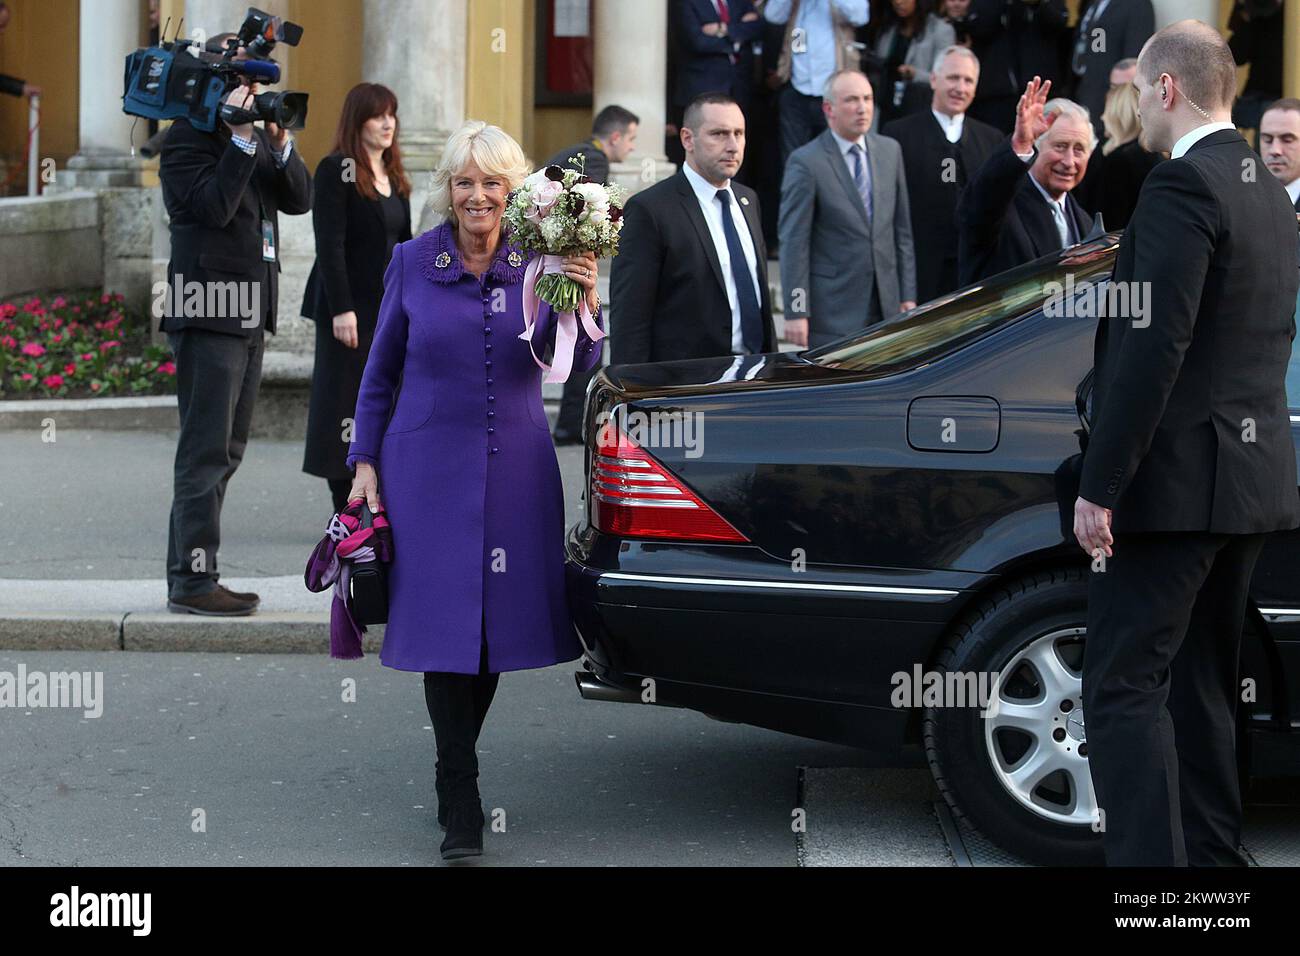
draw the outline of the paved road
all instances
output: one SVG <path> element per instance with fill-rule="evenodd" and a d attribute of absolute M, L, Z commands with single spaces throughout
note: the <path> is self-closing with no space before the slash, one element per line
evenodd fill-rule
<path fill-rule="evenodd" d="M 0 865 L 425 864 L 438 862 L 432 779 L 433 742 L 418 677 L 383 669 L 373 657 L 349 664 L 309 655 L 0 651 L 0 672 L 86 670 L 103 672 L 106 709 L 96 720 L 66 710 L 0 708 Z M 484 864 L 580 864 L 953 865 L 955 861 L 934 810 L 935 791 L 926 771 L 870 769 L 859 752 L 675 710 L 581 701 L 567 666 L 505 675 L 481 742 L 485 807 L 504 814 L 504 832 L 489 834 Z M 0 432 L 0 605 L 80 611 L 103 594 L 132 607 L 156 581 L 160 603 L 174 435 L 61 430 L 52 444 L 35 432 Z M 312 598 L 293 584 L 330 511 L 325 483 L 300 473 L 301 444 L 254 441 L 227 494 L 221 569 L 228 579 L 263 578 L 270 603 Z M 1264 865 L 1300 863 L 1300 796 L 1291 790 L 1246 839 Z M 559 452 L 570 521 L 580 509 L 581 450 L 567 447 Z M 790 814 L 800 804 L 807 814 L 808 833 L 795 837 Z M 342 681 L 356 678 L 356 701 L 342 701 Z M 205 811 L 206 833 L 191 829 L 194 809 Z M 57 578 L 77 580 L 53 587 L 35 582 Z"/>
<path fill-rule="evenodd" d="M 304 655 L 0 653 L 0 671 L 102 670 L 104 677 L 104 715 L 90 720 L 71 710 L 0 711 L 0 865 L 301 865 L 344 864 L 423 865 L 439 862 L 432 781 L 433 739 L 418 677 L 380 667 L 376 658 L 347 663 Z M 790 824 L 800 766 L 860 766 L 859 753 L 666 708 L 582 701 L 575 692 L 571 665 L 504 675 L 480 742 L 484 809 L 504 811 L 505 832 L 487 835 L 485 863 L 521 865 L 555 864 L 796 865 L 796 840 Z M 342 702 L 343 679 L 356 679 L 356 703 Z M 206 812 L 206 834 L 190 830 L 195 807 Z"/>
<path fill-rule="evenodd" d="M 34 579 L 164 579 L 167 531 L 175 434 L 59 429 L 53 442 L 43 442 L 40 431 L 0 431 L 0 578 Z M 320 537 L 333 509 L 325 481 L 302 473 L 302 442 L 253 441 L 249 444 L 244 461 L 229 485 L 223 513 L 219 566 L 224 577 L 301 575 L 308 555 Z M 577 520 L 581 511 L 582 449 L 570 446 L 558 449 L 570 523 Z"/>

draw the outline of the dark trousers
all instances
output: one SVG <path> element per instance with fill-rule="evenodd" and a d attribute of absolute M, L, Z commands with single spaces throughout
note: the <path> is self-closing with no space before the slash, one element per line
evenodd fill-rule
<path fill-rule="evenodd" d="M 352 486 L 352 479 L 326 479 L 331 495 L 334 511 L 339 514 L 344 510 L 348 502 L 348 496 Z"/>
<path fill-rule="evenodd" d="M 174 492 L 169 524 L 167 571 L 169 597 L 191 597 L 214 590 L 218 581 L 217 555 L 220 543 L 220 517 L 227 484 L 241 463 L 246 448 L 262 367 L 265 334 L 260 330 L 250 337 L 194 328 L 166 333 L 175 358 L 180 428 L 174 465 Z"/>
<path fill-rule="evenodd" d="M 779 93 L 779 119 L 781 154 L 781 170 L 785 168 L 790 153 L 809 142 L 828 127 L 822 108 L 822 97 L 802 94 L 789 83 Z"/>
<path fill-rule="evenodd" d="M 565 383 L 555 428 L 556 434 L 567 433 L 582 436 L 582 416 L 588 384 L 599 370 L 598 366 L 584 373 L 574 369 Z"/>
<path fill-rule="evenodd" d="M 478 799 L 478 766 L 476 745 L 483 723 L 496 691 L 500 674 L 488 672 L 488 649 L 484 635 L 481 647 L 480 668 L 478 675 L 443 672 L 424 672 L 426 705 L 434 728 L 437 757 L 435 768 L 437 793 L 440 801 L 448 803 Z"/>
<path fill-rule="evenodd" d="M 1118 535 L 1106 571 L 1091 573 L 1082 687 L 1090 770 L 1099 806 L 1104 813 L 1103 847 L 1108 865 L 1196 866 L 1245 865 L 1240 853 L 1241 807 L 1235 748 L 1238 662 L 1249 585 L 1264 536 L 1173 532 Z"/>

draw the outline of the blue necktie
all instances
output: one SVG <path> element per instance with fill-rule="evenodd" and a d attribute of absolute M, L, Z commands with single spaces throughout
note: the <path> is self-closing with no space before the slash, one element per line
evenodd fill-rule
<path fill-rule="evenodd" d="M 864 160 L 864 151 L 861 145 L 854 143 L 850 149 L 853 159 L 853 178 L 866 212 L 869 226 L 872 222 L 873 215 L 872 188 L 869 166 Z"/>
<path fill-rule="evenodd" d="M 761 352 L 763 347 L 763 329 L 760 306 L 754 290 L 754 278 L 750 275 L 744 250 L 731 213 L 731 196 L 728 190 L 718 190 L 716 196 L 722 207 L 722 220 L 730 261 L 730 266 L 736 288 L 743 344 L 747 352 L 751 354 Z"/>

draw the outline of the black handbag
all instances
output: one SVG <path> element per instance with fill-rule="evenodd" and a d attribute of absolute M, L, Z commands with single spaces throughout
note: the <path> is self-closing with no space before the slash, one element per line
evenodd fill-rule
<path fill-rule="evenodd" d="M 375 561 L 353 565 L 349 581 L 348 606 L 354 621 L 360 626 L 367 626 L 388 623 L 388 568 L 381 560 Z M 367 504 L 363 503 L 361 511 L 361 528 L 370 528 L 373 524 L 373 516 Z"/>

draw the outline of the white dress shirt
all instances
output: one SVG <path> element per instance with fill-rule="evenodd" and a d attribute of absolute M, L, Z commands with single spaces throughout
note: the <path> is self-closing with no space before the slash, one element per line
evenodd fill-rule
<path fill-rule="evenodd" d="M 961 138 L 964 122 L 964 113 L 951 116 L 932 109 L 932 114 L 942 129 L 949 143 L 956 144 Z"/>
<path fill-rule="evenodd" d="M 1211 122 L 1198 127 L 1192 130 L 1179 139 L 1174 145 L 1171 154 L 1171 159 L 1178 159 L 1185 155 L 1191 147 L 1205 137 L 1222 130 L 1236 130 L 1235 125 L 1231 122 Z"/>
<path fill-rule="evenodd" d="M 1030 180 L 1050 207 L 1061 243 L 1061 248 L 1065 248 L 1072 244 L 1069 221 L 1069 211 L 1066 202 L 1067 194 L 1063 194 L 1059 200 L 1052 198 L 1032 173 L 1027 173 Z"/>
<path fill-rule="evenodd" d="M 1285 186 L 1286 191 L 1293 205 L 1300 201 L 1300 178 L 1297 178 Z"/>
<path fill-rule="evenodd" d="M 850 180 L 854 180 L 855 165 L 851 150 L 854 145 L 861 147 L 864 165 L 868 162 L 868 158 L 865 135 L 859 137 L 855 140 L 851 141 L 842 137 L 832 129 L 830 131 L 837 145 L 850 176 Z M 871 187 L 874 189 L 874 182 Z"/>
<path fill-rule="evenodd" d="M 717 254 L 731 312 L 731 352 L 737 355 L 745 353 L 738 296 L 722 219 L 723 207 L 717 196 L 718 188 L 709 183 L 686 162 L 681 167 L 697 198 Z M 731 196 L 730 212 L 746 258 L 747 272 L 752 278 L 756 299 L 761 304 L 762 296 L 758 281 L 757 258 L 752 237 L 738 200 L 729 180 L 724 187 Z"/>
<path fill-rule="evenodd" d="M 1059 200 L 1053 199 L 1047 192 L 1031 172 L 1026 172 L 1028 177 L 1043 198 L 1048 204 L 1052 211 L 1054 221 L 1061 243 L 1061 248 L 1066 248 L 1072 244 L 1070 232 L 1070 214 L 1066 199 L 1068 194 L 1063 194 Z M 1037 153 L 1033 151 L 1026 154 L 1017 153 L 1018 157 L 1029 166 L 1034 159 Z"/>

